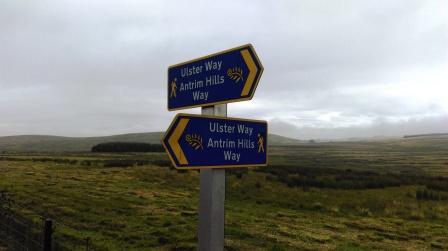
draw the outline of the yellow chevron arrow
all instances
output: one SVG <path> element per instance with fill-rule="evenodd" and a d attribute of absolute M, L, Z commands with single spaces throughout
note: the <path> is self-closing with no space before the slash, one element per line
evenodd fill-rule
<path fill-rule="evenodd" d="M 241 96 L 247 96 L 249 93 L 252 87 L 255 82 L 255 77 L 258 71 L 258 69 L 248 49 L 245 49 L 240 51 L 244 60 L 248 68 L 249 72 L 248 76 L 246 79 L 243 89 L 241 93 Z"/>
<path fill-rule="evenodd" d="M 187 125 L 190 119 L 186 118 L 181 118 L 177 126 L 174 130 L 174 131 L 168 140 L 168 142 L 180 165 L 186 165 L 189 163 L 188 162 L 184 153 L 179 143 L 179 140 Z"/>

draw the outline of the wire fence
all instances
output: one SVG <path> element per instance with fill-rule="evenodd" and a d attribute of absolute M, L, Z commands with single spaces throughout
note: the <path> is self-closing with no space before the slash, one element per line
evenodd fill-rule
<path fill-rule="evenodd" d="M 13 210 L 13 201 L 5 191 L 0 191 L 0 243 L 12 250 L 25 250 L 29 251 L 38 250 L 43 250 L 43 246 L 42 225 L 20 215 Z"/>
<path fill-rule="evenodd" d="M 50 220 L 35 212 L 15 202 L 9 194 L 5 191 L 0 191 L 0 249 L 5 246 L 7 250 L 16 251 L 40 251 L 45 250 L 60 251 L 71 250 L 94 251 L 107 250 L 95 245 L 90 237 L 82 237 L 83 233 L 72 228 L 61 220 L 56 219 Z M 72 236 L 66 233 L 74 233 Z"/>

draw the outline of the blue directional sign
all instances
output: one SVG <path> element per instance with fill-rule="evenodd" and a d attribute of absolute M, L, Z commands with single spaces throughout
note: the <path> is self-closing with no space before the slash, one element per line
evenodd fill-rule
<path fill-rule="evenodd" d="M 259 80 L 263 71 L 263 67 L 257 56 L 253 47 L 251 44 L 242 46 L 207 56 L 171 66 L 168 69 L 168 83 L 167 87 L 168 101 L 168 110 L 174 110 L 227 103 L 252 99 Z"/>
<path fill-rule="evenodd" d="M 267 166 L 267 122 L 265 121 L 208 116 L 185 114 L 177 114 L 163 138 L 162 142 L 174 166 L 178 169 L 222 168 L 256 166 Z"/>

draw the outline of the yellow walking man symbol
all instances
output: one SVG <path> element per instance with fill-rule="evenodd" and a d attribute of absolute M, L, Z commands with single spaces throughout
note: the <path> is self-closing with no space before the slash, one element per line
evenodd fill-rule
<path fill-rule="evenodd" d="M 263 152 L 265 152 L 264 145 L 264 140 L 263 135 L 262 137 L 259 133 L 258 136 L 258 153 Z"/>
<path fill-rule="evenodd" d="M 177 79 L 175 77 L 174 79 L 171 83 L 171 90 L 170 97 L 172 97 L 176 98 L 176 93 L 177 87 L 176 83 Z"/>

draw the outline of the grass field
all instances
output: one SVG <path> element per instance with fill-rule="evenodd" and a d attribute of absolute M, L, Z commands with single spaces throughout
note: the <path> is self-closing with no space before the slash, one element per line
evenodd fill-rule
<path fill-rule="evenodd" d="M 259 169 L 245 169 L 228 172 L 226 192 L 226 221 L 225 240 L 226 250 L 448 250 L 448 191 L 442 189 L 434 190 L 438 198 L 420 199 L 415 195 L 430 182 L 438 182 L 444 186 L 448 175 L 448 139 L 411 139 L 371 142 L 321 143 L 270 147 L 270 167 Z M 28 210 L 53 218 L 57 224 L 56 237 L 70 250 L 82 249 L 81 241 L 90 236 L 97 250 L 195 250 L 197 239 L 199 173 L 195 171 L 181 172 L 172 169 L 165 154 L 156 153 L 140 154 L 112 154 L 68 153 L 46 154 L 2 153 L 0 157 L 0 190 L 7 190 L 21 206 L 14 209 L 26 215 L 32 215 Z M 376 189 L 338 188 L 338 184 L 353 184 L 353 177 L 361 177 L 369 182 L 393 176 L 395 182 Z M 336 188 L 320 187 L 313 182 L 300 187 L 287 182 L 300 178 L 335 182 Z M 279 174 L 272 170 L 286 170 Z"/>

